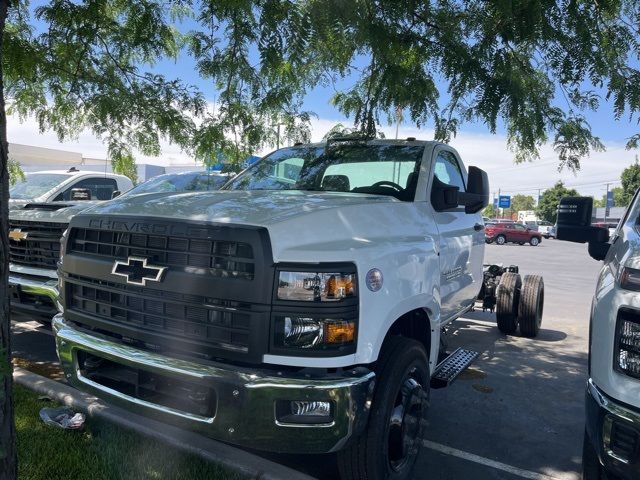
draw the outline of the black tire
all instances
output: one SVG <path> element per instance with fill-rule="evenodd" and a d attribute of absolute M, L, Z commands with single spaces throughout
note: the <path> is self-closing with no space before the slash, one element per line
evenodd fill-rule
<path fill-rule="evenodd" d="M 600 480 L 604 479 L 603 470 L 596 452 L 586 431 L 585 430 L 583 444 L 582 471 L 582 480 Z"/>
<path fill-rule="evenodd" d="M 493 240 L 491 239 L 485 239 L 485 241 L 488 245 L 489 244 L 493 243 Z"/>
<path fill-rule="evenodd" d="M 524 242 L 518 242 L 519 245 L 523 245 L 526 243 Z"/>
<path fill-rule="evenodd" d="M 532 338 L 537 336 L 539 332 L 542 318 L 544 303 L 544 285 L 543 278 L 538 275 L 526 275 L 522 284 L 518 314 L 518 320 L 520 327 L 521 335 Z"/>
<path fill-rule="evenodd" d="M 551 237 L 548 235 L 543 235 L 545 239 L 549 239 Z"/>
<path fill-rule="evenodd" d="M 377 381 L 367 429 L 346 448 L 338 453 L 337 458 L 341 480 L 404 480 L 411 477 L 412 471 L 421 446 L 429 399 L 430 377 L 428 359 L 424 346 L 415 340 L 393 335 L 386 340 L 376 366 Z M 392 425 L 393 413 L 396 419 L 400 411 L 398 405 L 399 400 L 404 406 L 405 394 L 410 396 L 410 405 L 414 414 L 407 417 L 403 414 L 400 426 Z M 396 438 L 402 432 L 413 438 L 406 450 L 399 447 L 404 443 Z M 419 400 L 419 405 L 411 402 Z"/>
<path fill-rule="evenodd" d="M 498 329 L 504 334 L 513 334 L 517 330 L 518 322 L 518 308 L 520 293 L 520 288 L 522 284 L 520 275 L 512 272 L 506 272 L 501 277 L 500 282 L 496 290 L 496 316 Z"/>
<path fill-rule="evenodd" d="M 529 242 L 531 246 L 538 246 L 540 242 L 541 239 L 538 237 L 532 237 Z"/>
<path fill-rule="evenodd" d="M 507 241 L 506 236 L 505 236 L 501 234 L 497 236 L 496 235 L 495 240 L 496 244 L 501 245 L 503 245 L 507 243 Z"/>

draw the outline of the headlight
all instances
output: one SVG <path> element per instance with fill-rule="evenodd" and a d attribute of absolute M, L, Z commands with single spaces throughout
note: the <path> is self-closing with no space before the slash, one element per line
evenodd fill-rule
<path fill-rule="evenodd" d="M 334 349 L 347 346 L 353 346 L 355 341 L 356 325 L 355 319 L 316 318 L 298 315 L 283 315 L 275 317 L 275 334 L 274 343 L 277 348 L 290 348 L 314 350 Z"/>
<path fill-rule="evenodd" d="M 621 309 L 618 316 L 616 336 L 616 351 L 614 361 L 616 369 L 621 372 L 633 377 L 640 378 L 640 316 L 635 312 L 625 309 Z"/>
<path fill-rule="evenodd" d="M 310 302 L 336 302 L 348 298 L 356 297 L 357 287 L 356 273 L 333 272 L 318 272 L 308 271 L 302 272 L 280 271 L 278 279 L 277 298 L 280 300 Z"/>

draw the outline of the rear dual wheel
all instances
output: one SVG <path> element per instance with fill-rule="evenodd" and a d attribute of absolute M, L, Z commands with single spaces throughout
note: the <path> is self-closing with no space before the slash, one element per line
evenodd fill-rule
<path fill-rule="evenodd" d="M 499 330 L 504 334 L 510 335 L 515 333 L 519 325 L 522 336 L 532 338 L 537 336 L 540 330 L 542 319 L 544 303 L 544 285 L 542 277 L 538 275 L 526 275 L 522 281 L 519 274 L 508 272 L 502 275 L 496 293 L 496 317 Z"/>
<path fill-rule="evenodd" d="M 520 331 L 523 336 L 532 338 L 537 336 L 539 332 L 542 318 L 544 303 L 544 287 L 543 278 L 538 275 L 525 275 L 520 294 L 520 300 L 518 308 L 518 320 L 520 327 Z"/>
<path fill-rule="evenodd" d="M 520 275 L 516 273 L 506 272 L 501 276 L 499 285 L 496 290 L 496 317 L 499 330 L 504 334 L 513 334 L 517 330 L 518 322 L 518 308 L 520 293 L 520 289 L 522 284 Z"/>
<path fill-rule="evenodd" d="M 430 381 L 429 364 L 424 346 L 417 341 L 395 335 L 386 340 L 376 368 L 377 382 L 367 428 L 347 449 L 338 452 L 338 465 L 341 480 L 404 480 L 410 478 L 422 441 L 428 406 Z"/>

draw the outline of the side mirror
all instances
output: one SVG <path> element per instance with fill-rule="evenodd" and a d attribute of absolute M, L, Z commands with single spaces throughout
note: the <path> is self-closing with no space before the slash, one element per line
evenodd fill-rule
<path fill-rule="evenodd" d="M 90 189 L 82 188 L 73 188 L 71 191 L 71 200 L 91 200 L 91 193 Z"/>
<path fill-rule="evenodd" d="M 113 199 L 121 195 L 121 191 L 119 190 L 114 190 L 111 195 L 111 199 Z"/>
<path fill-rule="evenodd" d="M 465 213 L 469 214 L 478 212 L 485 208 L 489 203 L 489 183 L 487 173 L 483 170 L 474 166 L 469 166 L 467 185 L 466 192 L 458 192 L 458 203 L 465 207 Z"/>
<path fill-rule="evenodd" d="M 556 238 L 559 240 L 590 244 L 588 250 L 591 257 L 597 260 L 602 260 L 606 257 L 610 244 L 608 243 L 609 237 L 609 232 L 607 228 L 591 226 L 591 221 L 593 206 L 593 199 L 590 197 L 565 197 L 561 199 L 558 211 L 556 230 Z"/>

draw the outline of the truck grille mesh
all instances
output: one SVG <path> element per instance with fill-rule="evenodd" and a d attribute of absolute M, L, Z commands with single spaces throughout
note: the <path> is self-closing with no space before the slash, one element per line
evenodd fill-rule
<path fill-rule="evenodd" d="M 65 223 L 49 223 L 26 221 L 19 221 L 9 220 L 10 231 L 19 229 L 21 233 L 26 234 L 26 238 L 21 240 L 9 239 L 10 255 L 10 261 L 15 264 L 31 267 L 41 268 L 56 269 L 60 253 L 60 239 L 64 231 L 69 226 Z"/>
<path fill-rule="evenodd" d="M 72 312 L 107 321 L 112 325 L 120 325 L 167 335 L 198 343 L 206 342 L 219 348 L 246 353 L 249 346 L 251 316 L 249 305 L 192 295 L 174 293 L 142 287 L 136 287 L 107 282 L 97 282 L 87 278 L 72 276 L 66 282 L 66 308 Z"/>
<path fill-rule="evenodd" d="M 218 277 L 227 277 L 253 280 L 255 272 L 253 247 L 246 243 L 231 241 L 221 241 L 205 238 L 193 238 L 121 232 L 83 228 L 74 228 L 71 233 L 68 250 L 70 253 L 85 254 L 112 259 L 125 259 L 130 256 L 138 256 L 146 258 L 155 265 L 173 267 L 207 269 L 210 275 Z"/>

